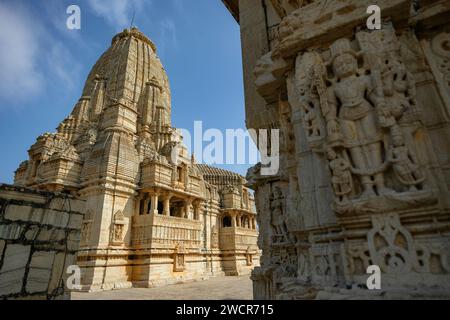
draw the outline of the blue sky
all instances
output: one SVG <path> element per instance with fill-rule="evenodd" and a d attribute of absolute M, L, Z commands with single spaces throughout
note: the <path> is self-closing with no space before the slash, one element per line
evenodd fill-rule
<path fill-rule="evenodd" d="M 202 120 L 204 128 L 232 129 L 245 127 L 241 53 L 239 27 L 222 3 L 218 0 L 57 0 L 0 0 L 0 149 L 2 153 L 0 159 L 0 182 L 12 183 L 14 171 L 20 162 L 27 159 L 27 151 L 39 135 L 45 132 L 54 132 L 59 122 L 67 116 L 80 96 L 88 72 L 100 55 L 110 46 L 111 37 L 129 25 L 134 9 L 136 13 L 135 25 L 154 41 L 158 49 L 158 53 L 168 73 L 172 94 L 172 118 L 174 126 L 191 130 L 195 120 Z M 81 30 L 67 30 L 66 25 L 67 16 L 66 9 L 71 3 L 81 7 Z M 229 165 L 223 167 L 245 174 L 248 165 Z"/>

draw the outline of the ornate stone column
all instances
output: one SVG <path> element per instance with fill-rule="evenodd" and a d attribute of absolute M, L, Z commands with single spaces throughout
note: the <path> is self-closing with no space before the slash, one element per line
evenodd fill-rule
<path fill-rule="evenodd" d="M 242 225 L 242 223 L 240 214 L 238 212 L 234 213 L 236 214 L 236 227 L 242 227 L 241 223 Z"/>
<path fill-rule="evenodd" d="M 164 205 L 163 214 L 166 216 L 170 216 L 170 201 L 172 197 L 172 195 L 171 194 L 167 194 L 164 199 Z"/>
<path fill-rule="evenodd" d="M 150 214 L 158 215 L 158 199 L 159 195 L 158 192 L 154 192 L 151 196 L 151 203 Z"/>
<path fill-rule="evenodd" d="M 192 205 L 193 199 L 191 198 L 187 198 L 189 199 L 185 200 L 184 207 L 185 212 L 184 213 L 184 217 L 188 219 L 192 219 Z"/>
<path fill-rule="evenodd" d="M 235 212 L 231 212 L 230 215 L 231 217 L 232 227 L 236 227 L 237 225 L 237 217 Z"/>
<path fill-rule="evenodd" d="M 200 218 L 199 210 L 200 208 L 200 203 L 199 201 L 195 201 L 193 205 L 193 216 L 194 220 L 199 220 Z"/>
<path fill-rule="evenodd" d="M 141 214 L 140 209 L 141 211 L 141 202 L 143 198 L 143 196 L 141 193 L 134 198 L 135 203 L 134 206 L 134 214 L 132 215 L 139 215 Z"/>
<path fill-rule="evenodd" d="M 147 192 L 147 194 L 145 194 L 144 199 L 144 203 L 142 215 L 150 214 L 149 213 L 149 206 L 150 200 L 150 196 Z"/>

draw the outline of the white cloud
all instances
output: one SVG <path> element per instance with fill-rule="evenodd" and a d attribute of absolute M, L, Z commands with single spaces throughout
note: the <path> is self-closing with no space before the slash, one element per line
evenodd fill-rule
<path fill-rule="evenodd" d="M 39 52 L 39 46 L 36 40 L 36 30 L 28 16 L 20 10 L 8 7 L 5 3 L 0 3 L 0 41 L 2 48 L 0 51 L 0 69 L 2 74 L 0 84 L 0 97 L 8 100 L 15 97 L 20 98 L 26 95 L 33 95 L 40 91 L 42 87 L 42 74 L 38 71 L 37 60 Z"/>
<path fill-rule="evenodd" d="M 52 31 L 43 24 L 28 10 L 19 4 L 10 2 L 9 5 L 0 2 L 0 41 L 1 45 L 0 56 L 0 98 L 4 101 L 0 107 L 10 106 L 30 100 L 43 92 L 49 84 L 59 81 L 63 82 L 69 90 L 73 87 L 81 69 L 80 65 L 63 43 L 56 38 Z"/>
<path fill-rule="evenodd" d="M 76 87 L 77 83 L 80 79 L 79 75 L 80 75 L 82 67 L 76 60 L 66 47 L 61 42 L 55 42 L 49 48 L 46 53 L 46 63 L 50 66 L 52 75 L 63 82 L 67 90 L 71 90 Z"/>
<path fill-rule="evenodd" d="M 100 16 L 106 20 L 110 24 L 118 30 L 130 26 L 131 20 L 133 15 L 133 11 L 136 11 L 137 15 L 143 8 L 145 3 L 148 4 L 150 0 L 89 0 L 88 2 L 90 6 L 96 15 Z"/>

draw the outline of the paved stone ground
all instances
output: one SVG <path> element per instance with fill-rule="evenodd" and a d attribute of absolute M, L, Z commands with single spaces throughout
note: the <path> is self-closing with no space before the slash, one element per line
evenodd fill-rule
<path fill-rule="evenodd" d="M 100 292 L 86 293 L 72 293 L 72 300 L 252 300 L 252 284 L 248 275 L 237 277 L 222 277 L 212 278 L 208 280 L 202 281 L 151 288 L 135 288 Z"/>

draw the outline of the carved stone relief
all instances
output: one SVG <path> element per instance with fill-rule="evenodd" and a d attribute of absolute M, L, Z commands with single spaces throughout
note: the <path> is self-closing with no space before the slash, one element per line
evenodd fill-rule
<path fill-rule="evenodd" d="M 310 148 L 316 152 L 325 154 L 328 160 L 332 186 L 335 194 L 335 211 L 339 214 L 359 213 L 388 210 L 388 207 L 380 207 L 375 199 L 385 198 L 393 206 L 401 206 L 405 207 L 422 202 L 428 204 L 433 202 L 433 197 L 425 182 L 426 177 L 413 151 L 415 147 L 406 144 L 413 139 L 405 139 L 402 125 L 412 122 L 416 103 L 414 80 L 401 61 L 400 52 L 395 36 L 389 28 L 382 33 L 358 32 L 354 42 L 344 38 L 334 42 L 328 50 L 321 53 L 308 52 L 298 56 L 296 66 L 295 91 L 301 109 L 303 125 Z M 411 202 L 412 197 L 416 200 Z"/>
<path fill-rule="evenodd" d="M 380 30 L 367 30 L 365 11 L 370 1 L 270 1 L 281 19 L 280 25 L 271 25 L 269 32 L 269 52 L 265 51 L 259 57 L 247 56 L 254 66 L 255 90 L 265 99 L 267 112 L 277 106 L 276 118 L 263 122 L 262 127 L 280 128 L 280 170 L 276 176 L 264 177 L 260 175 L 261 164 L 249 170 L 249 183 L 255 191 L 260 230 L 259 245 L 263 251 L 261 266 L 252 273 L 257 299 L 299 299 L 325 297 L 355 297 L 354 289 L 364 292 L 369 265 L 380 265 L 385 290 L 404 290 L 404 296 L 448 294 L 449 247 L 447 202 L 449 181 L 449 150 L 447 141 L 450 104 L 449 60 L 450 54 L 448 25 L 432 28 L 419 22 L 428 5 L 422 3 L 418 14 L 411 1 L 392 0 L 379 2 L 385 19 Z M 258 116 L 248 113 L 249 123 L 256 123 Z M 270 24 L 275 21 L 269 13 Z"/>
<path fill-rule="evenodd" d="M 178 243 L 174 249 L 173 258 L 173 268 L 174 272 L 181 272 L 185 270 L 185 249 L 182 243 Z"/>
<path fill-rule="evenodd" d="M 90 211 L 86 212 L 86 213 L 82 222 L 81 232 L 80 239 L 80 244 L 83 245 L 88 244 L 90 240 L 91 236 L 91 230 L 93 222 L 93 213 Z"/>
<path fill-rule="evenodd" d="M 122 211 L 120 210 L 114 214 L 113 224 L 112 237 L 112 241 L 113 245 L 121 245 L 123 244 L 124 232 L 125 219 Z"/>

